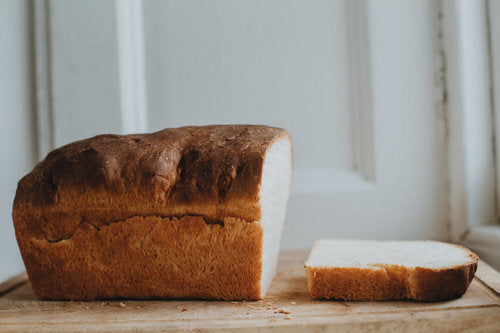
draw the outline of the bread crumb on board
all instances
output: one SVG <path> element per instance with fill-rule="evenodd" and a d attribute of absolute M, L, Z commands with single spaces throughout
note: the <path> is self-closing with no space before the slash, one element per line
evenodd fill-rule
<path fill-rule="evenodd" d="M 121 302 L 117 304 L 119 305 L 117 306 L 122 307 L 126 307 L 126 304 L 123 302 Z"/>
<path fill-rule="evenodd" d="M 184 312 L 188 311 L 188 309 L 184 307 L 180 306 L 177 307 L 177 308 L 179 311 Z"/>

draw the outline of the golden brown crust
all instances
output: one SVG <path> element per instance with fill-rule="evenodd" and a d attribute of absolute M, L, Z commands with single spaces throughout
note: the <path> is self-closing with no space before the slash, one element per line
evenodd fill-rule
<path fill-rule="evenodd" d="M 463 295 L 473 279 L 477 266 L 478 259 L 477 255 L 468 250 L 470 260 L 465 265 L 441 269 L 433 269 L 420 267 L 410 268 L 394 265 L 382 265 L 378 268 L 320 267 L 306 266 L 306 270 L 309 290 L 311 297 L 318 299 L 336 299 L 345 300 L 368 301 L 400 300 L 409 299 L 420 301 L 441 301 L 456 298 Z"/>
<path fill-rule="evenodd" d="M 116 135 L 102 135 L 69 144 L 53 151 L 19 182 L 14 202 L 13 217 L 16 235 L 27 270 L 37 295 L 42 298 L 63 299 L 88 299 L 114 297 L 185 297 L 231 299 L 258 299 L 260 274 L 256 259 L 260 263 L 261 239 L 257 237 L 260 217 L 259 191 L 265 153 L 274 140 L 290 136 L 285 130 L 266 126 L 246 125 L 215 125 L 211 126 L 166 129 L 155 133 L 122 136 Z M 147 223 L 158 225 L 154 231 L 164 236 L 155 236 L 151 249 L 135 249 L 121 241 L 112 241 L 112 234 L 108 230 L 120 231 L 132 238 L 142 234 L 136 225 L 149 229 Z M 194 276 L 207 263 L 195 259 L 221 254 L 214 259 L 216 272 L 203 272 L 202 276 Z M 136 291 L 123 285 L 113 287 L 111 281 L 130 273 L 132 281 L 140 286 Z M 190 226 L 185 232 L 200 229 L 189 237 L 198 237 L 196 242 L 179 242 L 185 236 L 173 231 Z M 235 287 L 231 292 L 222 290 L 211 278 Z M 148 273 L 157 285 L 149 286 L 144 284 Z M 105 268 L 107 251 L 112 252 L 110 267 Z M 93 285 L 79 285 L 90 279 L 97 282 Z M 159 257 L 150 258 L 147 254 L 155 252 Z M 179 260 L 185 260 L 187 266 L 180 267 Z M 176 274 L 168 271 L 167 267 L 178 270 Z"/>

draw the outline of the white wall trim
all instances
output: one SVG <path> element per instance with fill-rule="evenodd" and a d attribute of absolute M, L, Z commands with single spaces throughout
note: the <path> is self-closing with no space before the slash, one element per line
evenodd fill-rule
<path fill-rule="evenodd" d="M 36 117 L 37 139 L 37 150 L 38 154 L 37 158 L 41 161 L 54 147 L 54 131 L 51 76 L 51 42 L 49 24 L 49 0 L 33 1 L 34 11 L 34 45 L 35 61 Z"/>
<path fill-rule="evenodd" d="M 350 80 L 349 84 L 352 143 L 353 165 L 353 170 L 360 172 L 367 181 L 375 181 L 374 143 L 372 89 L 370 54 L 370 49 L 368 33 L 368 6 L 366 0 L 346 0 L 347 28 L 347 46 Z"/>
<path fill-rule="evenodd" d="M 449 124 L 448 152 L 451 237 L 452 241 L 465 244 L 487 258 L 498 258 L 492 264 L 499 265 L 498 245 L 491 246 L 493 237 L 500 244 L 500 232 L 488 232 L 491 228 L 500 230 L 500 226 L 493 226 L 497 221 L 495 202 L 494 154 L 491 98 L 490 94 L 489 59 L 485 2 L 481 1 L 458 1 L 444 0 L 442 4 L 443 44 L 446 61 L 446 80 L 447 108 Z"/>
<path fill-rule="evenodd" d="M 486 6 L 488 13 L 487 21 L 490 28 L 488 34 L 490 57 L 489 56 L 491 70 L 490 83 L 490 93 L 491 97 L 492 111 L 494 122 L 495 142 L 495 152 L 497 152 L 495 161 L 496 181 L 497 189 L 500 185 L 500 162 L 498 152 L 500 148 L 500 100 L 495 100 L 495 96 L 500 96 L 500 18 L 500 1 L 495 1 L 487 0 L 487 6 Z M 496 197 L 496 212 L 497 216 L 500 216 L 500 195 L 497 190 Z"/>
<path fill-rule="evenodd" d="M 143 19 L 142 0 L 131 0 L 129 1 L 116 1 L 117 8 L 118 44 L 119 49 L 121 98 L 122 126 L 123 133 L 147 132 L 147 107 L 145 81 L 144 48 Z"/>

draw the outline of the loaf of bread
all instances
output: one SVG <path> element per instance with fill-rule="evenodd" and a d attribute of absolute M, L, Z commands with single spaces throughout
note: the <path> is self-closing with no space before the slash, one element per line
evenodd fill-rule
<path fill-rule="evenodd" d="M 119 298 L 174 298 L 236 300 L 255 300 L 263 297 L 274 275 L 290 187 L 292 167 L 292 150 L 290 137 L 286 130 L 264 126 L 240 125 L 216 125 L 167 129 L 151 134 L 121 135 L 102 135 L 69 144 L 53 151 L 19 182 L 13 209 L 13 218 L 18 242 L 31 284 L 38 298 L 57 300 L 89 300 Z"/>
<path fill-rule="evenodd" d="M 474 276 L 477 267 L 478 259 L 477 255 L 462 246 L 432 241 L 372 241 L 338 240 L 317 240 L 306 263 L 306 268 L 309 291 L 312 298 L 366 301 L 397 300 L 410 299 L 420 301 L 441 301 L 459 297 L 465 293 Z"/>

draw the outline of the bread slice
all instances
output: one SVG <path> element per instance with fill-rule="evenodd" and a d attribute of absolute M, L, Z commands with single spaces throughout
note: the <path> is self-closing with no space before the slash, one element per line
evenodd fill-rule
<path fill-rule="evenodd" d="M 478 256 L 464 247 L 435 241 L 380 241 L 323 239 L 316 241 L 308 259 L 306 263 L 306 269 L 309 290 L 311 297 L 318 299 L 330 299 L 368 301 L 397 300 L 410 299 L 421 301 L 435 301 L 446 300 L 459 297 L 464 294 L 473 278 L 477 267 Z"/>
<path fill-rule="evenodd" d="M 41 299 L 90 300 L 116 298 L 190 298 L 236 300 L 250 300 L 264 297 L 275 271 L 291 181 L 292 163 L 291 138 L 286 130 L 265 126 L 241 125 L 216 125 L 167 129 L 155 133 L 135 135 L 103 135 L 69 144 L 53 151 L 19 182 L 13 209 L 13 218 L 18 242 L 34 292 Z"/>

